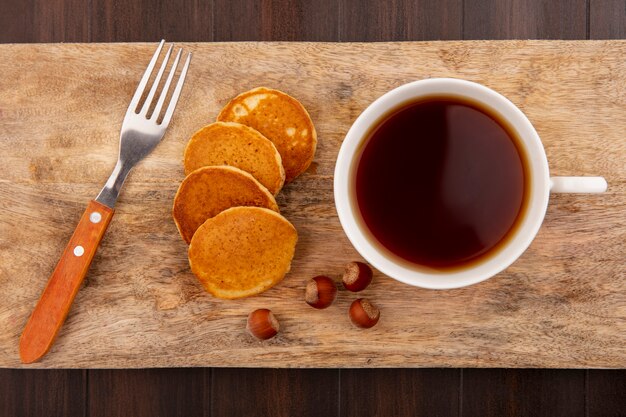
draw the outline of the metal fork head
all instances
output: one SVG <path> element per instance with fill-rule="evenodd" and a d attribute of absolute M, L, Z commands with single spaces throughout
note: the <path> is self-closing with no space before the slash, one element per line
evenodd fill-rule
<path fill-rule="evenodd" d="M 120 190 L 127 175 L 136 164 L 153 150 L 163 137 L 170 122 L 181 93 L 191 59 L 191 53 L 188 53 L 173 90 L 169 95 L 170 89 L 182 55 L 182 49 L 179 50 L 170 68 L 165 82 L 155 103 L 155 97 L 163 75 L 167 67 L 173 48 L 173 43 L 168 49 L 144 101 L 140 100 L 145 94 L 148 84 L 164 45 L 165 41 L 162 39 L 141 79 L 125 115 L 120 134 L 120 144 L 118 160 L 114 170 L 96 200 L 112 208 L 116 201 Z M 170 96 L 168 104 L 165 102 Z"/>
<path fill-rule="evenodd" d="M 155 96 L 163 75 L 167 67 L 174 45 L 170 45 L 147 95 L 140 109 L 141 100 L 148 88 L 148 84 L 164 45 L 166 41 L 162 40 L 157 48 L 137 88 L 128 108 L 122 125 L 120 137 L 120 149 L 119 160 L 124 164 L 135 164 L 149 154 L 162 138 L 170 122 L 180 95 L 191 59 L 191 53 L 188 53 L 177 82 L 162 118 L 160 117 L 182 54 L 182 49 L 179 50 L 170 69 L 165 82 L 155 104 Z"/>

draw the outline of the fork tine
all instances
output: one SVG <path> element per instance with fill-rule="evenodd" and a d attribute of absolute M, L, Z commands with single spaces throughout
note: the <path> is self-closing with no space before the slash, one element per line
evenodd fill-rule
<path fill-rule="evenodd" d="M 161 40 L 161 41 L 154 54 L 140 81 L 133 97 L 128 108 L 127 113 L 131 111 L 135 113 L 148 81 L 151 75 L 160 54 L 162 48 L 166 40 Z"/>
<path fill-rule="evenodd" d="M 149 120 L 158 119 L 163 105 L 170 87 L 171 82 L 175 73 L 182 53 L 182 47 L 178 52 L 173 63 L 169 73 L 154 110 Z"/>
<path fill-rule="evenodd" d="M 163 120 L 161 124 L 167 127 L 172 117 L 174 111 L 182 89 L 191 59 L 192 54 L 188 53 L 186 61 L 181 71 L 180 76 L 177 83 L 169 104 L 166 110 Z"/>
<path fill-rule="evenodd" d="M 172 44 L 169 48 L 160 67 L 158 72 L 147 97 L 141 109 L 140 114 L 147 115 L 149 108 L 152 103 L 154 96 L 159 85 L 160 81 L 168 62 L 174 45 Z"/>

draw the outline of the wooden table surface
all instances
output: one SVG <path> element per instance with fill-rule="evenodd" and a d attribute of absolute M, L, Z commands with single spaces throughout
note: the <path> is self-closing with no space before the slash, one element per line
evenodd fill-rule
<path fill-rule="evenodd" d="M 105 416 L 116 415 L 142 416 L 175 415 L 233 416 L 240 415 L 399 416 L 403 415 L 480 416 L 524 415 L 533 416 L 626 416 L 626 371 L 595 370 L 423 369 L 290 370 L 286 369 L 177 368 L 141 370 L 26 370 L 0 369 L 0 416 L 47 415 Z M 593 39 L 624 38 L 626 34 L 626 3 L 622 0 L 454 0 L 382 1 L 372 0 L 267 1 L 227 0 L 130 1 L 94 0 L 87 3 L 76 0 L 0 0 L 0 42 L 91 42 L 156 41 L 164 37 L 171 41 L 295 40 L 326 41 L 375 41 L 398 40 L 541 38 L 550 39 Z"/>

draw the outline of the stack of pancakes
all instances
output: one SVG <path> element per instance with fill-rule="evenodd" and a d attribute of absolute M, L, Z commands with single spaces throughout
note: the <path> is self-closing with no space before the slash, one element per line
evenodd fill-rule
<path fill-rule="evenodd" d="M 317 142 L 316 132 L 310 117 L 305 108 L 295 99 L 280 91 L 266 88 L 257 88 L 241 94 L 229 102 L 218 115 L 217 121 L 197 131 L 188 142 L 184 156 L 185 179 L 181 184 L 174 200 L 173 213 L 174 220 L 183 239 L 190 244 L 188 254 L 191 268 L 206 290 L 217 297 L 231 299 L 249 296 L 265 291 L 281 281 L 290 268 L 297 240 L 297 232 L 293 225 L 281 215 L 274 197 L 281 189 L 308 168 L 313 159 Z"/>

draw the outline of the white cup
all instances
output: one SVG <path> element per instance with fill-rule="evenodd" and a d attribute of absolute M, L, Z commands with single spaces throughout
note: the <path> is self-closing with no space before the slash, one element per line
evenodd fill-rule
<path fill-rule="evenodd" d="M 341 224 L 347 236 L 356 249 L 371 265 L 390 277 L 407 284 L 432 289 L 449 289 L 471 285 L 487 279 L 499 273 L 520 257 L 535 237 L 544 219 L 550 193 L 600 193 L 606 191 L 607 183 L 603 177 L 550 177 L 547 159 L 539 136 L 527 117 L 509 100 L 495 91 L 476 83 L 458 79 L 436 78 L 411 82 L 386 93 L 368 106 L 352 125 L 343 142 L 336 163 L 334 177 L 334 191 L 335 203 Z M 390 111 L 408 102 L 415 101 L 421 97 L 437 95 L 464 97 L 479 103 L 502 117 L 517 133 L 527 153 L 531 186 L 526 210 L 520 224 L 509 238 L 507 243 L 498 252 L 478 263 L 458 270 L 438 271 L 402 262 L 387 253 L 378 242 L 373 241 L 363 222 L 358 220 L 360 213 L 355 200 L 354 183 L 354 172 L 364 136 Z"/>

